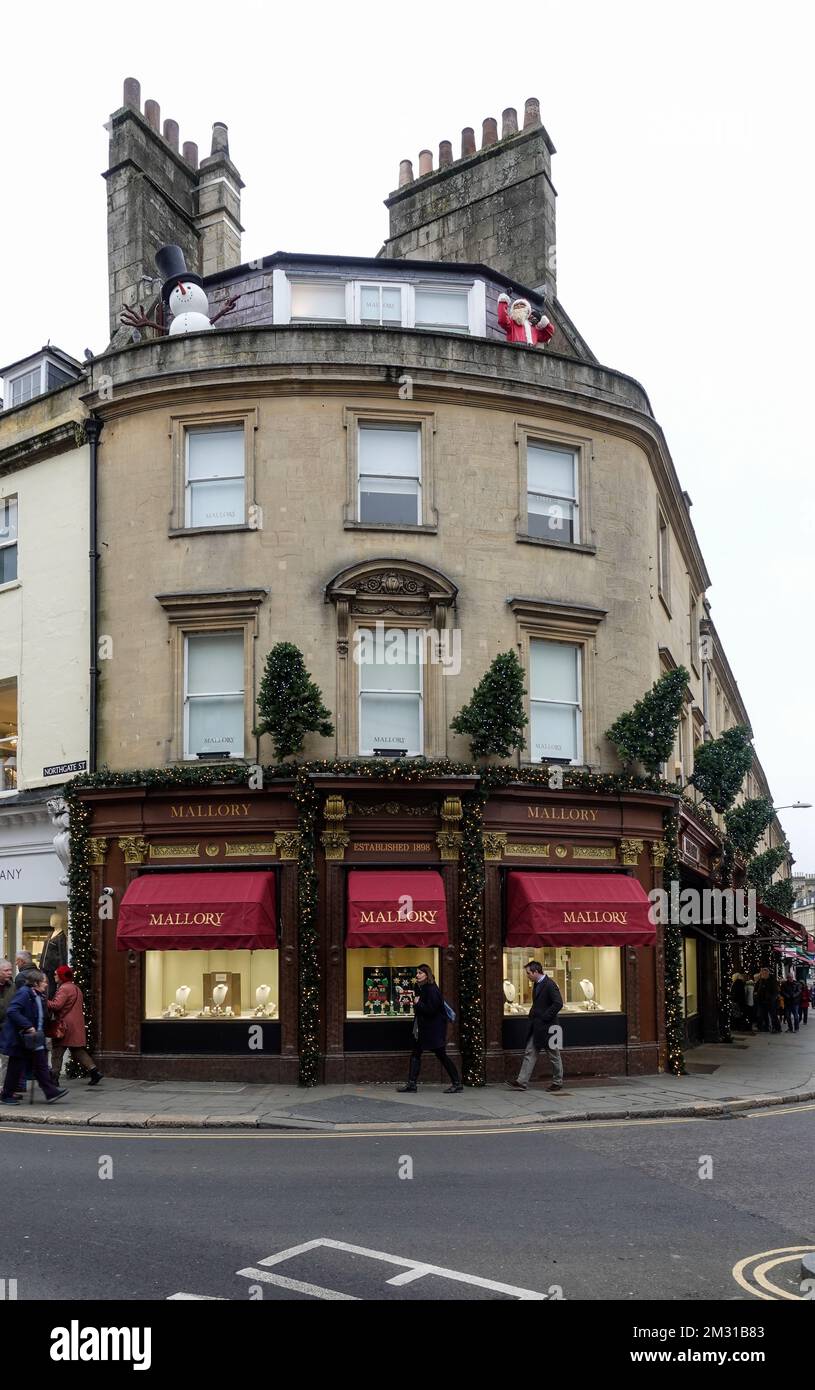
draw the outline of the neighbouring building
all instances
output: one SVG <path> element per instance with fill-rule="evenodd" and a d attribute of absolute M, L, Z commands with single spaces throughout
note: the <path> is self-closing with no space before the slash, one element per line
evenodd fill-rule
<path fill-rule="evenodd" d="M 295 1080 L 306 1053 L 324 1081 L 398 1078 L 404 1072 L 415 965 L 428 961 L 460 1017 L 451 1039 L 469 1057 L 469 1075 L 498 1079 L 517 1069 L 529 1003 L 524 961 L 538 955 L 564 993 L 562 1024 L 570 1073 L 653 1073 L 666 1064 L 665 938 L 648 920 L 648 899 L 673 848 L 691 881 L 717 882 L 719 829 L 685 788 L 698 742 L 748 718 L 708 614 L 709 578 L 667 442 L 640 383 L 598 362 L 556 296 L 553 149 L 535 102 L 484 125 L 480 149 L 468 127 L 458 159 L 444 140 L 437 163 L 423 150 L 416 179 L 407 160 L 388 202 L 391 232 L 379 256 L 276 254 L 241 262 L 240 179 L 223 124 L 214 126 L 211 154 L 204 159 L 129 78 L 122 107 L 112 115 L 108 188 L 110 348 L 87 365 L 80 401 L 98 435 L 98 640 L 107 651 L 92 682 L 100 775 L 71 795 L 83 833 L 73 843 L 82 918 L 76 925 L 100 1057 L 111 1075 Z M 256 694 L 268 651 L 281 640 L 296 642 L 332 713 L 335 735 L 307 739 L 308 770 L 274 768 L 271 742 L 254 734 Z M 516 651 L 527 683 L 528 744 L 507 775 L 470 764 L 468 742 L 449 727 L 496 654 Z M 673 764 L 659 787 L 624 775 L 604 731 L 665 671 L 683 665 L 690 675 Z M 173 242 L 202 276 L 211 314 L 238 294 L 237 306 L 212 331 L 173 335 L 120 325 L 123 305 L 162 322 L 154 253 Z M 688 1041 L 718 1034 L 719 947 L 709 932 L 688 930 L 681 953 L 683 1030 Z M 545 353 L 509 344 L 498 320 L 499 295 L 523 296 L 555 326 Z"/>
<path fill-rule="evenodd" d="M 68 775 L 88 768 L 90 624 L 88 606 L 89 501 L 89 447 L 85 439 L 86 410 L 79 397 L 84 386 L 78 362 L 51 346 L 3 370 L 5 409 L 0 412 L 0 919 L 3 955 L 26 949 L 39 961 L 51 932 L 67 926 L 67 871 L 54 849 L 55 836 L 60 834 L 61 791 Z"/>

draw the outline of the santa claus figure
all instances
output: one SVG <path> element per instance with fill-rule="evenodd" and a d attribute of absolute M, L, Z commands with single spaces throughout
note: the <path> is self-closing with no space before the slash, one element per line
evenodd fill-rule
<path fill-rule="evenodd" d="M 526 346 L 544 345 L 553 337 L 555 330 L 548 318 L 542 315 L 532 322 L 532 310 L 530 302 L 524 298 L 515 299 L 510 305 L 510 297 L 504 293 L 498 297 L 498 323 L 505 330 L 508 342 Z"/>

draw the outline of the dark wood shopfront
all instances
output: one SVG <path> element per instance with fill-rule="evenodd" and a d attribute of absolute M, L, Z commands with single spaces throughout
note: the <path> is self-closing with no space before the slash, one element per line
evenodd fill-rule
<path fill-rule="evenodd" d="M 93 1000 L 100 1060 L 108 1074 L 161 1080 L 174 1078 L 293 1083 L 298 1080 L 298 809 L 290 782 L 255 791 L 234 788 L 97 788 L 80 793 L 91 810 L 90 841 L 93 901 L 112 888 L 113 914 L 95 923 Z M 347 955 L 349 874 L 373 874 L 398 884 L 400 875 L 428 874 L 443 885 L 447 937 L 433 956 L 444 996 L 460 1016 L 462 839 L 462 808 L 479 787 L 478 776 L 442 776 L 402 782 L 328 773 L 312 777 L 318 805 L 315 848 L 320 996 L 318 1080 L 327 1083 L 396 1082 L 405 1079 L 413 1020 L 387 1008 L 363 1013 L 350 991 L 361 970 Z M 263 1045 L 252 1051 L 246 1045 L 246 1019 L 145 1017 L 146 971 L 144 952 L 116 949 L 116 917 L 126 888 L 138 874 L 261 871 L 274 876 L 279 958 L 278 1012 L 275 1020 L 261 1020 Z M 523 1017 L 507 1015 L 504 985 L 507 874 L 514 872 L 634 875 L 646 893 L 662 883 L 663 815 L 672 800 L 659 794 L 550 791 L 539 785 L 514 784 L 493 792 L 483 801 L 483 957 L 481 993 L 486 1080 L 495 1083 L 516 1075 L 526 1027 Z M 656 1072 L 665 1061 L 662 934 L 654 946 L 622 946 L 620 1008 L 574 1008 L 563 1015 L 566 1075 L 617 1075 Z M 434 1058 L 425 1058 L 421 1079 L 437 1083 L 443 1076 Z M 448 1031 L 449 1054 L 459 1062 L 460 1018 Z M 381 952 L 361 951 L 360 958 L 378 968 Z"/>
<path fill-rule="evenodd" d="M 296 1083 L 299 1071 L 297 989 L 297 811 L 286 784 L 264 793 L 227 787 L 149 790 L 138 787 L 83 792 L 90 809 L 91 903 L 102 902 L 94 931 L 93 1003 L 99 1064 L 108 1075 L 159 1080 L 229 1080 Z M 194 876 L 250 872 L 272 875 L 279 955 L 277 1012 L 275 1018 L 145 1018 L 146 971 L 144 950 L 118 949 L 117 930 L 122 900 L 129 885 L 140 875 Z M 105 916 L 106 899 L 113 909 Z"/>

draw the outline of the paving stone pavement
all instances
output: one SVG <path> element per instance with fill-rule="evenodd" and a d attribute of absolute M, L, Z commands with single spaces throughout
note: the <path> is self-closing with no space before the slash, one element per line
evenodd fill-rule
<path fill-rule="evenodd" d="M 751 1103 L 772 1105 L 786 1101 L 815 1100 L 815 1026 L 802 1026 L 798 1034 L 737 1036 L 733 1045 L 707 1045 L 687 1052 L 688 1074 L 617 1078 L 568 1078 L 568 1051 L 564 1055 L 567 1082 L 562 1093 L 547 1093 L 548 1074 L 523 1093 L 498 1085 L 467 1089 L 457 1096 L 446 1096 L 442 1085 L 420 1085 L 418 1093 L 399 1094 L 393 1084 L 325 1086 L 307 1090 L 298 1087 L 215 1082 L 151 1082 L 106 1078 L 99 1087 L 89 1088 L 85 1081 L 67 1081 L 69 1097 L 49 1107 L 39 1091 L 16 1106 L 0 1106 L 0 1122 L 138 1128 L 216 1128 L 341 1129 L 357 1126 L 448 1126 L 454 1122 L 477 1125 L 518 1125 L 563 1120 L 654 1116 L 696 1112 L 696 1107 L 739 1108 Z"/>

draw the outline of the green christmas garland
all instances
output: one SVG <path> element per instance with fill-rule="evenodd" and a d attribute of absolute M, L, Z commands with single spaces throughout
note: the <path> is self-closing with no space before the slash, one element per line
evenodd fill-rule
<path fill-rule="evenodd" d="M 459 929 L 460 1033 L 463 1079 L 467 1085 L 483 1086 L 486 1082 L 484 1048 L 485 1028 L 482 985 L 484 966 L 483 894 L 485 881 L 483 842 L 483 794 L 476 793 L 463 799 L 462 834 L 459 883 Z"/>
<path fill-rule="evenodd" d="M 669 912 L 663 929 L 666 1053 L 666 1068 L 677 1076 L 685 1074 L 684 1047 L 684 1002 L 682 992 L 682 961 L 683 943 L 680 922 L 674 922 Z M 673 808 L 664 813 L 663 821 L 666 852 L 663 867 L 663 884 L 669 894 L 671 882 L 680 882 L 681 869 L 678 851 L 679 823 L 679 812 Z"/>
<path fill-rule="evenodd" d="M 317 822 L 319 810 L 319 795 L 313 782 L 306 773 L 299 773 L 295 784 L 294 795 L 299 814 L 298 887 L 298 954 L 299 1000 L 298 1035 L 300 1066 L 299 1082 L 302 1086 L 313 1087 L 318 1083 L 320 1012 L 320 977 L 317 924 L 318 904 L 318 878 L 315 861 Z"/>

